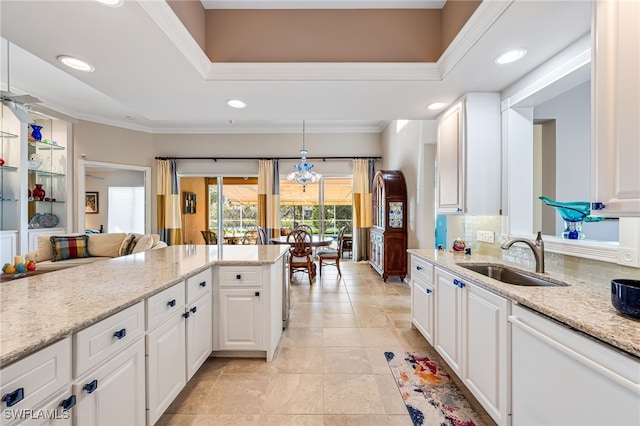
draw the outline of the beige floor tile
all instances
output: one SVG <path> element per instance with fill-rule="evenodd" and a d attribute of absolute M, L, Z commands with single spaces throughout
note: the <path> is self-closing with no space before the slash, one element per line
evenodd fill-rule
<path fill-rule="evenodd" d="M 370 347 L 380 347 L 384 348 L 391 347 L 397 347 L 402 346 L 401 341 L 393 329 L 387 328 L 362 328 L 360 329 L 365 346 Z"/>
<path fill-rule="evenodd" d="M 290 327 L 285 330 L 282 336 L 280 344 L 281 347 L 301 347 L 305 346 L 312 347 L 319 347 L 323 345 L 323 328 L 315 327 L 306 328 L 298 327 Z"/>
<path fill-rule="evenodd" d="M 403 415 L 324 415 L 324 426 L 414 426 L 408 414 Z"/>
<path fill-rule="evenodd" d="M 182 414 L 166 413 L 161 416 L 159 420 L 154 424 L 157 426 L 188 426 L 192 425 L 196 417 L 196 414 Z"/>
<path fill-rule="evenodd" d="M 165 413 L 177 413 L 186 414 L 191 413 L 196 414 L 201 412 L 202 406 L 210 392 L 216 381 L 211 381 L 191 380 L 174 400 L 166 410 Z"/>
<path fill-rule="evenodd" d="M 265 402 L 262 411 L 265 414 L 323 414 L 323 374 L 273 374 L 268 387 Z"/>
<path fill-rule="evenodd" d="M 247 415 L 260 414 L 263 406 L 270 378 L 269 374 L 225 374 L 221 375 L 215 386 L 214 386 L 203 404 L 203 412 L 210 414 L 240 414 Z"/>
<path fill-rule="evenodd" d="M 375 378 L 380 395 L 383 395 L 382 401 L 384 406 L 384 410 L 386 414 L 407 414 L 407 409 L 401 394 L 398 388 L 394 378 L 392 375 L 375 375 Z"/>
<path fill-rule="evenodd" d="M 235 359 L 230 359 L 227 364 L 224 370 L 224 374 L 233 373 L 257 373 L 266 374 L 274 372 L 275 368 L 273 363 L 268 363 L 266 359 L 258 358 L 239 358 Z"/>
<path fill-rule="evenodd" d="M 291 311 L 289 319 L 289 327 L 303 327 L 307 328 L 312 327 L 323 327 L 323 314 L 319 313 L 307 312 Z"/>
<path fill-rule="evenodd" d="M 385 414 L 383 399 L 379 392 L 375 375 L 328 374 L 324 374 L 324 414 Z"/>
<path fill-rule="evenodd" d="M 355 314 L 351 313 L 343 314 L 338 313 L 336 314 L 323 314 L 323 326 L 327 328 L 341 328 L 346 327 L 357 328 L 358 325 Z"/>
<path fill-rule="evenodd" d="M 322 296 L 322 300 L 325 305 L 329 303 L 350 303 L 351 301 L 348 293 L 344 292 L 339 292 L 341 293 L 323 293 Z"/>
<path fill-rule="evenodd" d="M 407 329 L 412 327 L 411 322 L 411 313 L 394 313 L 390 312 L 386 314 L 390 322 L 390 325 L 394 328 L 403 328 Z"/>
<path fill-rule="evenodd" d="M 323 372 L 326 374 L 372 374 L 373 370 L 370 364 L 368 354 L 365 348 L 335 347 L 323 347 Z"/>
<path fill-rule="evenodd" d="M 323 335 L 322 342 L 323 346 L 359 347 L 360 346 L 364 346 L 362 337 L 359 328 L 323 328 Z"/>
<path fill-rule="evenodd" d="M 351 301 L 354 305 L 360 305 L 374 307 L 379 307 L 384 305 L 385 295 L 369 294 L 355 293 L 350 295 Z"/>
<path fill-rule="evenodd" d="M 323 303 L 323 307 L 322 312 L 326 314 L 329 313 L 353 313 L 353 309 L 351 303 L 347 302 L 341 302 L 337 303 Z"/>
<path fill-rule="evenodd" d="M 366 349 L 369 359 L 370 364 L 372 367 L 374 374 L 392 375 L 391 370 L 386 359 L 385 355 L 385 351 L 400 353 L 406 351 L 400 347 L 390 347 L 386 348 L 374 347 L 366 347 Z"/>
<path fill-rule="evenodd" d="M 317 374 L 323 372 L 323 357 L 322 348 L 314 347 L 284 347 L 280 349 L 277 358 L 273 361 L 276 373 L 298 373 Z"/>
<path fill-rule="evenodd" d="M 280 415 L 266 414 L 260 416 L 258 426 L 322 426 L 324 421 L 323 415 Z"/>
<path fill-rule="evenodd" d="M 388 318 L 384 312 L 364 312 L 356 311 L 356 318 L 358 322 L 358 326 L 361 328 L 381 328 L 390 327 L 390 322 Z"/>
<path fill-rule="evenodd" d="M 401 346 L 407 351 L 411 351 L 432 350 L 431 346 L 417 329 L 411 328 L 404 329 L 398 328 L 394 330 L 394 331 L 401 343 Z"/>
<path fill-rule="evenodd" d="M 225 414 L 201 414 L 197 416 L 192 424 L 194 426 L 254 426 L 258 424 L 260 415 Z"/>
<path fill-rule="evenodd" d="M 323 313 L 323 305 L 321 301 L 315 302 L 305 302 L 291 301 L 291 310 L 297 313 L 307 312 L 318 313 Z M 320 301 L 322 296 L 319 293 Z"/>

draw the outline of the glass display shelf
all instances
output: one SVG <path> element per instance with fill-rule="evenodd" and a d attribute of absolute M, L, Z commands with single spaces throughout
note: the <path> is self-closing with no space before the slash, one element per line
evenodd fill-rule
<path fill-rule="evenodd" d="M 40 150 L 63 150 L 66 148 L 63 146 L 44 142 L 32 141 L 28 141 L 29 145 L 36 148 Z"/>
<path fill-rule="evenodd" d="M 33 200 L 29 201 L 29 203 L 44 204 L 63 204 L 67 201 L 63 200 L 60 200 L 57 199 L 48 201 Z"/>
<path fill-rule="evenodd" d="M 0 165 L 0 170 L 13 171 L 17 171 L 18 169 L 18 167 L 14 166 L 4 165 Z"/>
<path fill-rule="evenodd" d="M 0 201 L 5 202 L 15 202 L 19 201 L 18 199 L 10 198 L 0 198 Z"/>
<path fill-rule="evenodd" d="M 18 135 L 11 133 L 3 131 L 0 130 L 0 137 L 3 138 L 18 138 Z"/>
<path fill-rule="evenodd" d="M 51 177 L 65 177 L 66 175 L 62 173 L 55 172 L 51 172 L 43 170 L 29 169 L 29 173 L 38 177 L 46 178 Z"/>

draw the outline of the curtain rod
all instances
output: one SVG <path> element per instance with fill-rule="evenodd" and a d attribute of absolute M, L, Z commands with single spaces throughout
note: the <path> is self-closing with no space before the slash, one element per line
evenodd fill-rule
<path fill-rule="evenodd" d="M 154 158 L 157 160 L 213 160 L 215 163 L 219 160 L 299 160 L 301 156 L 293 157 L 168 157 L 160 156 Z M 382 157 L 358 156 L 321 156 L 319 157 L 305 157 L 309 160 L 320 160 L 324 161 L 329 160 L 341 160 L 364 159 L 382 160 Z"/>

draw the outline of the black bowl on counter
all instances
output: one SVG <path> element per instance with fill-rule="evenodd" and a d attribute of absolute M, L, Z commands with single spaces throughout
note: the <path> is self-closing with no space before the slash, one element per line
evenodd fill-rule
<path fill-rule="evenodd" d="M 633 318 L 640 319 L 640 280 L 626 279 L 615 279 L 611 281 L 611 298 L 613 306 L 621 313 Z"/>

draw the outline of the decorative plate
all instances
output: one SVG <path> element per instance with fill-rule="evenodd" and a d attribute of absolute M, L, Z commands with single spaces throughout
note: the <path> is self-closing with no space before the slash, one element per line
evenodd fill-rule
<path fill-rule="evenodd" d="M 41 226 L 47 228 L 51 228 L 57 226 L 59 223 L 59 219 L 57 215 L 50 213 L 44 213 L 39 217 L 38 222 Z"/>

